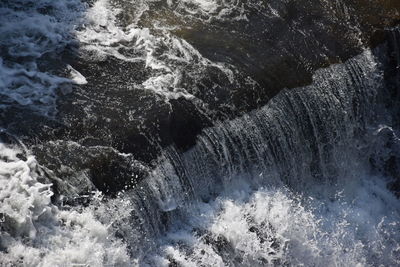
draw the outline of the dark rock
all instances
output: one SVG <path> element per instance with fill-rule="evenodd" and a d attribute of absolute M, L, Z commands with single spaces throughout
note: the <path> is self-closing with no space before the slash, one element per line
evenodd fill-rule
<path fill-rule="evenodd" d="M 77 143 L 70 141 L 51 141 L 38 145 L 32 147 L 33 152 L 46 167 L 49 173 L 50 180 L 53 182 L 53 189 L 57 195 L 63 195 L 70 198 L 75 198 L 80 195 L 90 194 L 93 190 L 98 189 L 107 194 L 113 196 L 120 191 L 129 189 L 134 186 L 148 174 L 148 169 L 140 162 L 136 160 L 130 155 L 122 154 L 110 147 L 94 146 L 88 147 L 82 146 Z"/>
<path fill-rule="evenodd" d="M 170 98 L 138 86 L 152 75 L 143 62 L 128 62 L 111 57 L 94 61 L 89 54 L 79 54 L 78 44 L 71 41 L 60 54 L 47 54 L 37 61 L 40 69 L 62 74 L 68 63 L 86 77 L 88 85 L 70 87 L 71 93 L 64 95 L 60 93 L 56 118 L 41 116 L 27 108 L 16 105 L 2 111 L 0 115 L 0 125 L 19 137 L 32 147 L 40 163 L 54 173 L 59 192 L 81 194 L 95 187 L 112 195 L 130 185 L 133 175 L 136 181 L 144 178 L 145 166 L 151 167 L 164 148 L 173 144 L 183 152 L 195 144 L 197 135 L 206 127 L 212 126 L 215 121 L 230 119 L 262 106 L 283 89 L 297 87 L 311 83 L 314 70 L 334 63 L 341 62 L 361 52 L 365 46 L 374 46 L 388 39 L 392 52 L 391 56 L 392 72 L 387 74 L 389 84 L 398 84 L 398 39 L 386 34 L 384 29 L 399 22 L 400 3 L 395 0 L 381 0 L 329 2 L 319 0 L 301 1 L 289 0 L 270 3 L 264 1 L 256 6 L 246 5 L 247 20 L 225 20 L 197 18 L 175 12 L 167 5 L 152 3 L 139 22 L 139 26 L 153 28 L 154 21 L 163 22 L 167 25 L 176 27 L 173 33 L 189 42 L 207 58 L 213 61 L 234 65 L 237 69 L 234 82 L 228 80 L 221 70 L 212 65 L 198 71 L 196 65 L 183 67 L 181 86 L 194 98 Z M 128 1 L 113 1 L 124 8 L 119 17 L 121 26 L 131 23 L 134 6 Z M 393 96 L 398 99 L 398 85 L 392 86 Z M 257 82 L 248 82 L 249 77 Z M 126 158 L 121 153 L 130 154 Z M 82 181 L 86 186 L 78 185 Z"/>

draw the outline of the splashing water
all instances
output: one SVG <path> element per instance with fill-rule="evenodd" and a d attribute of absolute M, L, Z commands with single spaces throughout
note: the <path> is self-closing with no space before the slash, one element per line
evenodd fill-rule
<path fill-rule="evenodd" d="M 64 206 L 62 210 L 50 203 L 52 194 L 50 185 L 39 181 L 44 179 L 45 174 L 39 167 L 34 157 L 30 155 L 24 155 L 24 151 L 17 147 L 0 143 L 0 214 L 1 220 L 0 251 L 0 266 L 7 266 L 21 265 L 26 266 L 65 266 L 75 264 L 88 264 L 92 266 L 110 265 L 121 266 L 129 262 L 126 250 L 126 246 L 111 236 L 106 226 L 98 221 L 91 207 L 85 208 L 69 208 Z"/>
<path fill-rule="evenodd" d="M 189 224 L 178 224 L 166 235 L 165 244 L 161 246 L 162 256 L 156 259 L 155 265 L 167 265 L 172 259 L 182 266 L 263 266 L 268 265 L 287 266 L 373 266 L 378 262 L 386 266 L 398 265 L 399 261 L 398 233 L 399 227 L 399 202 L 386 190 L 384 181 L 362 177 L 356 184 L 357 188 L 351 197 L 338 194 L 334 199 L 315 199 L 311 197 L 295 195 L 288 190 L 273 188 L 261 188 L 249 193 L 240 188 L 208 204 L 202 204 L 198 207 L 198 212 L 192 212 Z"/>
<path fill-rule="evenodd" d="M 195 98 L 196 89 L 187 87 L 184 77 L 193 76 L 193 79 L 198 80 L 205 76 L 210 69 L 221 73 L 233 87 L 240 83 L 233 74 L 238 71 L 232 66 L 225 63 L 213 62 L 204 57 L 192 46 L 186 41 L 171 34 L 168 27 L 155 26 L 151 28 L 139 26 L 138 21 L 144 11 L 149 8 L 149 3 L 140 1 L 138 3 L 135 19 L 129 25 L 119 25 L 117 17 L 122 12 L 118 4 L 107 0 L 96 1 L 86 13 L 86 26 L 81 30 L 77 31 L 77 37 L 87 57 L 94 57 L 98 60 L 104 59 L 108 56 L 127 62 L 144 62 L 147 69 L 151 72 L 151 76 L 137 87 L 152 91 L 169 99 L 175 99 L 182 97 L 189 99 Z"/>
<path fill-rule="evenodd" d="M 4 109 L 15 105 L 33 110 L 47 116 L 54 116 L 56 112 L 56 100 L 57 90 L 64 84 L 74 83 L 67 76 L 55 73 L 57 63 L 48 62 L 47 66 L 43 68 L 43 61 L 54 57 L 56 62 L 61 60 L 56 55 L 60 53 L 69 45 L 74 45 L 72 33 L 79 24 L 79 19 L 84 7 L 80 1 L 56 1 L 41 0 L 30 4 L 25 1 L 7 1 L 0 3 L 0 47 L 1 51 L 0 58 L 0 107 Z"/>
<path fill-rule="evenodd" d="M 393 181 L 384 173 L 371 171 L 371 159 L 379 162 L 399 153 L 400 142 L 389 111 L 383 103 L 386 95 L 381 59 L 369 49 L 344 63 L 320 70 L 313 76 L 313 85 L 283 91 L 265 106 L 236 119 L 215 123 L 214 127 L 203 130 L 190 150 L 180 153 L 173 147 L 167 148 L 152 171 L 132 189 L 120 192 L 114 199 L 105 198 L 98 192 L 91 192 L 89 204 L 72 206 L 51 202 L 55 191 L 50 181 L 51 171 L 39 164 L 34 155 L 15 137 L 0 142 L 0 266 L 209 266 L 400 266 L 400 201 L 387 186 Z M 149 28 L 138 22 L 145 10 L 149 10 L 153 1 L 135 1 L 135 18 L 125 25 L 118 20 L 123 1 L 98 0 L 87 6 L 78 1 L 17 1 L 0 2 L 0 108 L 25 107 L 47 116 L 55 116 L 58 90 L 64 84 L 86 85 L 87 79 L 70 65 L 63 66 L 61 71 L 54 67 L 45 68 L 68 47 L 79 45 L 82 58 L 100 61 L 110 57 L 126 62 L 142 62 L 150 74 L 137 88 L 153 91 L 167 99 L 186 98 L 193 101 L 196 89 L 185 86 L 183 77 L 189 72 L 195 80 L 205 76 L 210 68 L 223 74 L 232 86 L 239 84 L 236 67 L 207 59 L 186 41 L 173 35 L 167 26 Z M 194 20 L 206 21 L 227 19 L 246 20 L 241 1 L 184 0 L 167 2 L 177 16 L 189 16 Z M 279 9 L 271 1 L 271 16 L 280 17 Z M 0 134 L 9 135 L 2 128 Z"/>

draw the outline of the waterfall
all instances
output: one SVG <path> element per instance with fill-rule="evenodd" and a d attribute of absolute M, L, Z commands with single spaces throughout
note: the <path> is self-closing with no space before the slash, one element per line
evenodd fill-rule
<path fill-rule="evenodd" d="M 397 264 L 396 248 L 398 227 L 399 203 L 387 188 L 390 178 L 374 171 L 370 161 L 399 152 L 394 148 L 387 148 L 388 139 L 394 138 L 395 148 L 399 145 L 395 130 L 391 129 L 392 118 L 383 101 L 389 92 L 385 89 L 384 68 L 380 57 L 367 49 L 364 53 L 344 63 L 319 70 L 314 76 L 312 85 L 282 92 L 264 107 L 234 120 L 222 122 L 202 132 L 193 148 L 182 154 L 172 147 L 167 150 L 149 177 L 137 185 L 135 189 L 124 192 L 120 199 L 129 200 L 133 210 L 128 224 L 136 228 L 118 226 L 118 231 L 124 231 L 121 235 L 130 244 L 136 244 L 135 253 L 146 263 L 151 262 L 156 265 L 174 262 L 179 265 L 244 265 L 287 264 L 292 265 L 331 262 L 340 266 L 373 265 L 382 260 L 382 255 L 392 254 L 384 262 L 388 265 Z M 161 246 L 162 256 L 151 258 L 157 246 Z M 221 227 L 233 227 L 227 234 Z M 143 254 L 143 247 L 153 252 Z M 295 231 L 306 231 L 298 236 Z"/>
<path fill-rule="evenodd" d="M 396 11 L 387 11 L 388 21 L 376 23 L 363 10 L 357 19 L 350 14 L 359 6 L 369 7 L 343 0 L 327 3 L 315 0 L 302 4 L 292 1 L 273 1 L 267 2 L 234 0 L 134 1 L 100 0 L 96 1 L 4 0 L 0 5 L 0 266 L 341 266 L 400 266 L 400 108 L 400 29 L 391 27 L 376 33 L 376 29 L 390 26 L 389 20 L 398 18 Z M 364 44 L 384 41 L 379 46 Z M 376 16 L 382 18 L 386 6 Z M 343 36 L 335 37 L 342 30 Z"/>

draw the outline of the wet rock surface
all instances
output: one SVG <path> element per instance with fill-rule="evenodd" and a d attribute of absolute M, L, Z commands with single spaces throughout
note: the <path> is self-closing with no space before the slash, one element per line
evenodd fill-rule
<path fill-rule="evenodd" d="M 144 61 L 130 62 L 110 56 L 94 61 L 78 48 L 78 44 L 67 47 L 59 54 L 43 57 L 44 66 L 51 64 L 53 73 L 64 71 L 69 64 L 86 78 L 88 84 L 71 86 L 60 90 L 57 102 L 57 115 L 53 118 L 45 117 L 18 105 L 11 107 L 0 114 L 0 125 L 26 142 L 37 156 L 39 162 L 54 173 L 56 187 L 60 194 L 81 194 L 96 188 L 112 195 L 142 179 L 165 147 L 173 145 L 183 152 L 195 144 L 197 136 L 203 128 L 212 126 L 216 121 L 230 119 L 262 106 L 283 89 L 297 87 L 312 83 L 312 75 L 316 69 L 340 62 L 358 54 L 366 47 L 371 47 L 388 40 L 394 62 L 398 54 L 397 44 L 384 29 L 394 25 L 399 21 L 400 5 L 398 1 L 353 1 L 331 2 L 313 0 L 309 1 L 274 1 L 270 3 L 245 3 L 245 19 L 219 19 L 207 13 L 188 16 L 185 12 L 180 12 L 178 5 L 174 8 L 165 3 L 150 3 L 150 8 L 144 12 L 138 23 L 140 27 L 154 28 L 154 20 L 160 21 L 172 28 L 171 33 L 187 42 L 199 51 L 202 56 L 213 62 L 221 62 L 235 67 L 237 79 L 233 81 L 220 69 L 211 65 L 199 70 L 182 67 L 179 85 L 191 94 L 191 98 L 184 97 L 168 98 L 154 91 L 143 89 L 141 85 L 151 74 Z M 131 5 L 119 14 L 121 27 L 132 22 L 136 13 L 130 2 L 114 1 L 115 6 Z M 387 75 L 388 83 L 392 85 L 393 93 L 398 99 L 398 74 L 392 68 Z M 84 175 L 88 186 L 73 186 L 79 179 L 74 180 L 74 175 Z M 79 192 L 70 188 L 87 188 Z M 240 15 L 238 10 L 229 16 Z M 69 166 L 67 170 L 61 166 Z"/>

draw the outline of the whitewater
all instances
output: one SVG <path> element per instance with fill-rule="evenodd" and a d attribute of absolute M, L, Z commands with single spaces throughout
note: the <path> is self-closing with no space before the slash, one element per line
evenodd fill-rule
<path fill-rule="evenodd" d="M 281 91 L 264 105 L 234 118 L 228 116 L 201 130 L 192 147 L 183 151 L 172 144 L 163 149 L 149 167 L 135 158 L 135 154 L 100 145 L 90 146 L 97 153 L 114 153 L 119 160 L 139 167 L 147 176 L 136 182 L 137 176 L 131 177 L 133 184 L 109 196 L 97 189 L 85 171 L 71 174 L 73 166 L 57 165 L 73 178 L 65 181 L 39 160 L 42 156 L 34 154 L 40 141 L 29 141 L 10 129 L 17 121 L 8 124 L 4 114 L 0 116 L 0 266 L 275 266 L 400 266 L 400 200 L 395 188 L 400 156 L 399 128 L 396 120 L 398 106 L 391 101 L 395 98 L 386 80 L 389 50 L 397 45 L 398 28 L 392 28 L 392 46 L 385 43 L 373 48 L 365 47 L 361 53 L 347 60 L 317 70 L 313 75 L 311 84 Z M 77 89 L 95 82 L 78 71 L 63 53 L 71 49 L 87 61 L 104 62 L 110 58 L 131 64 L 139 64 L 147 73 L 127 89 L 149 91 L 168 106 L 171 101 L 183 98 L 207 109 L 211 107 L 197 96 L 203 92 L 192 83 L 199 83 L 213 71 L 228 86 L 258 88 L 259 84 L 231 62 L 215 61 L 206 57 L 185 39 L 175 35 L 173 26 L 162 23 L 146 28 L 146 14 L 156 2 L 177 17 L 184 17 L 202 23 L 248 20 L 247 6 L 258 7 L 258 2 L 200 0 L 170 1 L 95 1 L 7 0 L 0 3 L 0 112 L 9 116 L 23 110 L 57 124 L 60 99 Z M 57 147 L 65 147 L 78 153 L 87 146 L 73 140 L 52 140 L 43 145 L 48 157 L 69 157 L 58 153 Z M 271 0 L 266 7 L 269 17 L 279 20 L 280 12 Z M 131 6 L 129 23 L 122 22 L 121 15 L 126 5 Z M 108 98 L 101 105 L 111 105 Z"/>

